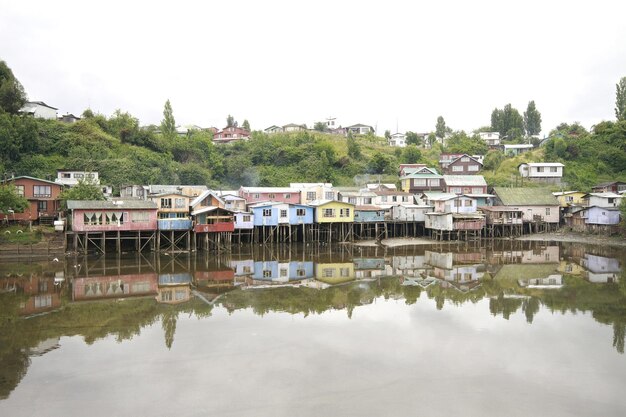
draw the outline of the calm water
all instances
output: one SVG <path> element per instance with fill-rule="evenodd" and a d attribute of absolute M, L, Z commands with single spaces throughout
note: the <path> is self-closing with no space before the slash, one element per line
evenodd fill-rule
<path fill-rule="evenodd" d="M 335 247 L 243 247 L 228 256 L 185 255 L 81 258 L 62 263 L 0 264 L 0 416 L 109 416 L 113 415 L 188 416 L 353 416 L 360 415 L 497 416 L 626 416 L 626 358 L 623 353 L 626 330 L 626 279 L 622 279 L 623 251 L 572 244 L 543 244 L 528 242 L 509 242 L 492 247 L 436 246 L 394 249 Z"/>

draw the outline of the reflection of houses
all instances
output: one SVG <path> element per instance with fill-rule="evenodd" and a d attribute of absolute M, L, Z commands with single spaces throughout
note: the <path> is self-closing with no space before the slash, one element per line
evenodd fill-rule
<path fill-rule="evenodd" d="M 74 278 L 72 285 L 72 301 L 82 301 L 104 299 L 126 298 L 131 297 L 157 295 L 157 273 L 145 273 L 143 274 L 113 275 L 103 276 Z"/>
<path fill-rule="evenodd" d="M 387 272 L 386 267 L 385 258 L 354 258 L 353 260 L 356 279 L 361 279 L 376 278 L 389 275 Z"/>
<path fill-rule="evenodd" d="M 500 282 L 501 287 L 505 287 L 509 286 L 513 288 L 517 287 L 522 282 L 529 282 L 529 280 L 549 278 L 557 273 L 559 267 L 559 263 L 547 263 L 543 264 L 506 264 L 498 266 L 495 269 L 494 279 Z"/>
<path fill-rule="evenodd" d="M 280 284 L 312 278 L 314 275 L 314 266 L 312 261 L 294 261 L 290 262 L 268 261 L 258 261 L 253 264 L 252 277 L 255 282 L 260 281 L 264 283 L 270 282 Z"/>
<path fill-rule="evenodd" d="M 194 284 L 199 290 L 211 290 L 223 288 L 228 288 L 234 286 L 235 274 L 235 270 L 228 268 L 217 270 L 197 270 L 193 272 Z"/>
<path fill-rule="evenodd" d="M 157 301 L 161 303 L 172 304 L 178 304 L 189 300 L 191 296 L 191 283 L 192 281 L 190 273 L 174 273 L 172 274 L 160 274 L 158 277 L 158 290 Z"/>
<path fill-rule="evenodd" d="M 351 262 L 347 263 L 317 263 L 315 266 L 315 279 L 324 283 L 331 285 L 337 285 L 356 280 L 355 279 L 354 263 Z"/>
<path fill-rule="evenodd" d="M 13 280 L 11 287 L 15 288 L 17 293 L 21 293 L 29 297 L 20 303 L 19 315 L 28 316 L 54 310 L 61 306 L 60 287 L 55 284 L 55 276 L 51 273 L 47 273 L 42 276 L 32 274 L 27 278 L 22 278 Z"/>
<path fill-rule="evenodd" d="M 607 283 L 618 282 L 622 271 L 620 263 L 617 259 L 593 255 L 589 254 L 585 254 L 581 261 L 582 266 L 587 269 L 587 279 L 593 283 Z"/>
<path fill-rule="evenodd" d="M 531 289 L 533 288 L 540 289 L 558 289 L 563 286 L 563 282 L 562 275 L 558 274 L 552 274 L 547 277 L 543 278 L 539 278 L 521 279 L 518 282 L 520 286 Z"/>
<path fill-rule="evenodd" d="M 392 269 L 392 273 L 395 275 L 400 275 L 406 277 L 416 277 L 427 274 L 427 270 L 432 268 L 429 265 L 425 264 L 425 256 L 412 255 L 414 256 L 393 256 L 391 261 Z"/>
<path fill-rule="evenodd" d="M 555 264 L 560 262 L 560 247 L 555 245 L 553 246 L 546 246 L 538 247 L 534 249 L 520 250 L 494 251 L 489 252 L 488 261 L 491 264 L 509 264 L 513 263 L 518 264 Z"/>

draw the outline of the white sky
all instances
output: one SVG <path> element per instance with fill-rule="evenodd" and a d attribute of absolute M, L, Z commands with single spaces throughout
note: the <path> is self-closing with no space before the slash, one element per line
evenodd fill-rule
<path fill-rule="evenodd" d="M 41 100 L 59 109 L 59 114 L 68 112 L 80 115 L 86 107 L 110 116 L 117 107 L 138 117 L 142 124 L 161 123 L 164 102 L 170 98 L 177 124 L 223 127 L 228 113 L 241 123 L 248 118 L 253 129 L 263 129 L 273 124 L 308 123 L 333 115 L 344 126 L 356 123 L 373 124 L 381 135 L 386 130 L 434 131 L 437 116 L 442 115 L 451 128 L 469 130 L 489 124 L 491 111 L 510 102 L 522 113 L 533 99 L 542 115 L 544 134 L 561 122 L 579 121 L 587 128 L 600 121 L 614 119 L 615 84 L 626 72 L 626 1 L 440 1 L 436 2 L 368 1 L 122 1 L 92 2 L 68 1 L 0 1 L 0 59 L 4 59 L 24 86 L 31 100 Z"/>

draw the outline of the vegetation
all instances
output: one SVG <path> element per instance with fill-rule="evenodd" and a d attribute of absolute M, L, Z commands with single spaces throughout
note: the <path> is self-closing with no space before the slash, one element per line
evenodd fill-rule
<path fill-rule="evenodd" d="M 12 186 L 8 185 L 0 185 L 0 213 L 5 214 L 11 213 L 11 211 L 16 212 L 23 212 L 28 206 L 28 200 L 22 196 L 18 194 L 16 188 Z"/>
<path fill-rule="evenodd" d="M 63 190 L 59 197 L 61 201 L 65 204 L 69 200 L 103 200 L 104 198 L 102 193 L 99 187 L 91 182 L 84 180 L 79 180 L 78 184 L 73 187 Z"/>
<path fill-rule="evenodd" d="M 618 121 L 622 121 L 626 120 L 626 77 L 622 77 L 619 82 L 616 86 L 616 104 L 615 111 L 616 117 Z"/>
<path fill-rule="evenodd" d="M 161 133 L 165 139 L 171 140 L 175 139 L 177 134 L 176 130 L 176 126 L 172 108 L 169 99 L 165 102 L 163 114 L 164 117 L 161 123 Z"/>
<path fill-rule="evenodd" d="M 534 101 L 529 101 L 527 109 L 524 113 L 524 128 L 527 136 L 531 136 L 538 135 L 541 131 L 541 115 L 536 108 Z"/>
<path fill-rule="evenodd" d="M 491 115 L 491 127 L 492 131 L 499 132 L 502 138 L 505 138 L 509 141 L 516 143 L 523 137 L 524 131 L 524 120 L 517 109 L 513 108 L 511 104 L 506 104 L 503 109 L 494 109 Z"/>
<path fill-rule="evenodd" d="M 11 69 L 7 65 L 5 61 L 0 61 L 0 112 L 5 112 L 11 114 L 16 114 L 25 103 L 26 101 L 26 94 L 20 82 L 15 77 Z"/>

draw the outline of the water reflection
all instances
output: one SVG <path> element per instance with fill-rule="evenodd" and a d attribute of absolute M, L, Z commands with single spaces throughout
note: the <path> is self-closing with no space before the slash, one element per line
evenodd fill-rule
<path fill-rule="evenodd" d="M 195 254 L 157 256 L 84 258 L 61 264 L 1 265 L 0 286 L 0 398 L 6 398 L 25 375 L 32 357 L 58 348 L 60 337 L 79 335 L 89 344 L 113 334 L 118 342 L 140 335 L 141 329 L 160 322 L 166 348 L 171 349 L 175 342 L 177 323 L 181 312 L 208 318 L 216 305 L 230 312 L 248 309 L 259 315 L 275 312 L 310 315 L 334 310 L 343 311 L 350 318 L 360 306 L 372 304 L 379 298 L 403 300 L 409 306 L 421 300 L 433 300 L 438 310 L 488 298 L 490 314 L 508 319 L 519 311 L 530 324 L 542 308 L 555 312 L 590 312 L 597 322 L 613 326 L 613 347 L 623 354 L 626 329 L 626 286 L 621 278 L 623 253 L 613 249 L 587 247 L 575 244 L 552 245 L 513 241 L 489 247 L 465 246 L 459 248 L 447 245 L 390 249 L 338 247 L 325 248 L 291 247 L 242 247 L 237 252 L 218 256 Z"/>

